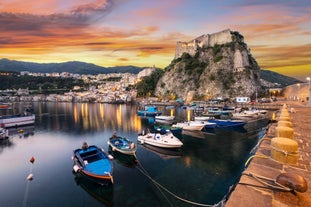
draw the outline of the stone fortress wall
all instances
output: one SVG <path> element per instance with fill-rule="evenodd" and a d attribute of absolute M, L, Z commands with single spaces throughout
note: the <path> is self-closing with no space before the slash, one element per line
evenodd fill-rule
<path fill-rule="evenodd" d="M 181 56 L 184 52 L 189 53 L 192 57 L 196 52 L 197 48 L 201 48 L 205 46 L 213 47 L 216 44 L 224 44 L 230 42 L 232 42 L 232 36 L 230 28 L 225 30 L 211 34 L 205 34 L 192 40 L 188 42 L 184 42 L 178 41 L 176 45 L 175 58 L 175 59 L 181 57 Z"/>
<path fill-rule="evenodd" d="M 188 53 L 192 56 L 194 56 L 197 51 L 198 48 L 207 47 L 212 47 L 216 45 L 217 44 L 219 45 L 231 42 L 233 41 L 233 37 L 234 35 L 230 29 L 226 29 L 226 30 L 211 34 L 205 34 L 196 38 L 195 39 L 188 42 L 180 42 L 182 41 L 177 42 L 175 54 L 175 59 L 181 57 L 184 52 Z M 249 66 L 248 52 L 250 52 L 245 50 L 239 51 L 241 50 L 236 50 L 234 54 L 234 68 L 233 66 L 234 71 L 239 72 L 245 70 L 245 66 Z M 244 41 L 244 38 L 241 40 Z"/>

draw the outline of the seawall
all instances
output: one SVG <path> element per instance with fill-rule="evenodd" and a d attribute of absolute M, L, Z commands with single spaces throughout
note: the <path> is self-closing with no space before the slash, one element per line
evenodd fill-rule
<path fill-rule="evenodd" d="M 258 149 L 255 155 L 243 173 L 238 183 L 226 203 L 225 207 L 252 207 L 256 206 L 261 207 L 296 207 L 300 206 L 305 207 L 311 207 L 311 107 L 307 107 L 295 102 L 286 102 L 289 113 L 289 122 L 291 122 L 293 131 L 293 139 L 290 141 L 298 144 L 298 154 L 295 154 L 296 157 L 293 162 L 288 162 L 291 158 L 291 154 L 285 150 L 279 153 L 283 156 L 286 161 L 280 160 L 275 155 L 275 145 L 271 144 L 273 138 L 278 138 L 277 134 L 280 128 L 275 128 L 279 126 L 278 117 L 282 110 L 282 106 L 277 116 L 276 122 L 271 124 L 264 138 L 258 144 Z M 296 191 L 298 185 L 296 186 L 292 186 L 293 191 L 287 191 L 282 188 L 284 187 L 275 187 L 275 181 L 280 181 L 277 176 L 284 175 L 294 175 L 294 179 L 298 177 L 303 179 L 299 183 L 305 183 L 307 186 L 307 190 Z M 298 182 L 290 182 L 287 186 L 291 183 L 296 183 Z"/>

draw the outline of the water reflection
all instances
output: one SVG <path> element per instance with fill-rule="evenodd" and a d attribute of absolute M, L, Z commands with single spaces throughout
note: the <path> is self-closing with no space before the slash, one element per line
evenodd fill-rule
<path fill-rule="evenodd" d="M 161 157 L 163 159 L 180 158 L 182 155 L 182 150 L 180 149 L 168 149 L 152 146 L 153 145 L 144 144 L 143 146 L 145 149 L 154 153 Z"/>
<path fill-rule="evenodd" d="M 137 132 L 141 130 L 142 126 L 141 118 L 136 115 L 136 107 L 129 105 L 93 104 L 91 103 L 34 103 L 35 112 L 38 117 L 37 121 L 41 123 L 46 125 L 50 130 L 72 131 L 74 129 L 77 133 L 110 130 L 122 131 L 127 132 L 133 131 Z M 47 116 L 49 118 L 47 120 L 42 118 L 43 116 Z M 48 113 L 39 113 L 43 111 Z"/>
<path fill-rule="evenodd" d="M 109 185 L 107 186 L 98 184 L 91 181 L 85 178 L 76 176 L 75 179 L 75 183 L 82 188 L 90 195 L 94 198 L 102 203 L 106 206 L 108 207 L 112 207 L 113 205 L 113 200 L 114 196 L 113 189 L 113 185 Z"/>
<path fill-rule="evenodd" d="M 108 153 L 112 155 L 117 162 L 126 167 L 134 168 L 136 166 L 137 162 L 136 156 L 131 155 L 127 155 L 119 152 L 115 150 L 112 150 L 112 148 L 109 144 L 108 151 Z"/>

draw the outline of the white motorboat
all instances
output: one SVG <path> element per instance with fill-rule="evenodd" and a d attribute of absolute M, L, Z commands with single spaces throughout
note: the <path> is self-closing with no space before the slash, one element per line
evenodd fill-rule
<path fill-rule="evenodd" d="M 175 116 L 160 115 L 154 117 L 156 118 L 154 119 L 159 120 L 163 120 L 170 121 L 174 120 Z"/>
<path fill-rule="evenodd" d="M 144 133 L 138 134 L 138 139 L 137 139 L 140 144 L 147 144 L 158 147 L 167 148 L 177 148 L 182 147 L 183 143 L 176 137 L 170 132 L 164 134 L 158 133 L 151 133 L 149 132 L 145 134 L 143 130 L 143 132 Z"/>
<path fill-rule="evenodd" d="M 0 139 L 5 139 L 9 137 L 8 130 L 4 128 L 0 128 Z"/>
<path fill-rule="evenodd" d="M 208 116 L 195 116 L 194 119 L 196 121 L 206 121 L 212 118 Z"/>
<path fill-rule="evenodd" d="M 179 127 L 183 129 L 184 130 L 189 130 L 200 131 L 204 128 L 206 124 L 204 122 L 198 121 L 190 121 L 188 122 L 180 122 L 172 125 L 172 127 Z"/>

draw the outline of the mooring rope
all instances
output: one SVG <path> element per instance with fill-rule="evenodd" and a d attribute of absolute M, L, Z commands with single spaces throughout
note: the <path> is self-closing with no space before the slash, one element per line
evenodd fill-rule
<path fill-rule="evenodd" d="M 143 167 L 139 161 L 138 160 L 139 167 L 136 167 L 141 173 L 151 180 L 154 184 L 162 189 L 174 197 L 182 201 L 187 203 L 192 204 L 199 206 L 212 207 L 218 206 L 219 203 L 213 205 L 207 204 L 205 204 L 199 203 L 182 198 L 175 194 L 159 183 L 152 178 L 149 174 Z"/>
<path fill-rule="evenodd" d="M 282 185 L 275 180 L 273 179 L 262 176 L 257 175 L 253 173 L 248 172 L 244 172 L 243 174 L 242 172 L 242 175 L 246 175 L 251 177 L 253 178 L 264 185 L 265 185 L 273 189 L 285 191 L 291 191 L 293 190 L 287 187 Z M 266 180 L 272 182 L 274 183 L 272 184 L 271 184 L 263 180 Z M 243 184 L 248 184 L 246 183 L 240 183 Z"/>
<path fill-rule="evenodd" d="M 28 198 L 29 189 L 29 185 L 31 181 L 32 180 L 28 180 L 27 178 L 27 182 L 25 192 L 23 201 L 22 206 L 22 207 L 26 207 L 27 202 Z M 32 172 L 33 165 L 31 164 L 29 172 L 29 176 Z"/>
<path fill-rule="evenodd" d="M 173 206 L 169 200 L 168 198 L 159 187 L 159 186 L 156 185 L 156 186 L 165 199 L 167 200 L 170 206 Z M 149 175 L 150 174 L 146 171 L 138 160 L 136 154 L 134 154 L 134 156 L 137 162 L 144 172 Z"/>

